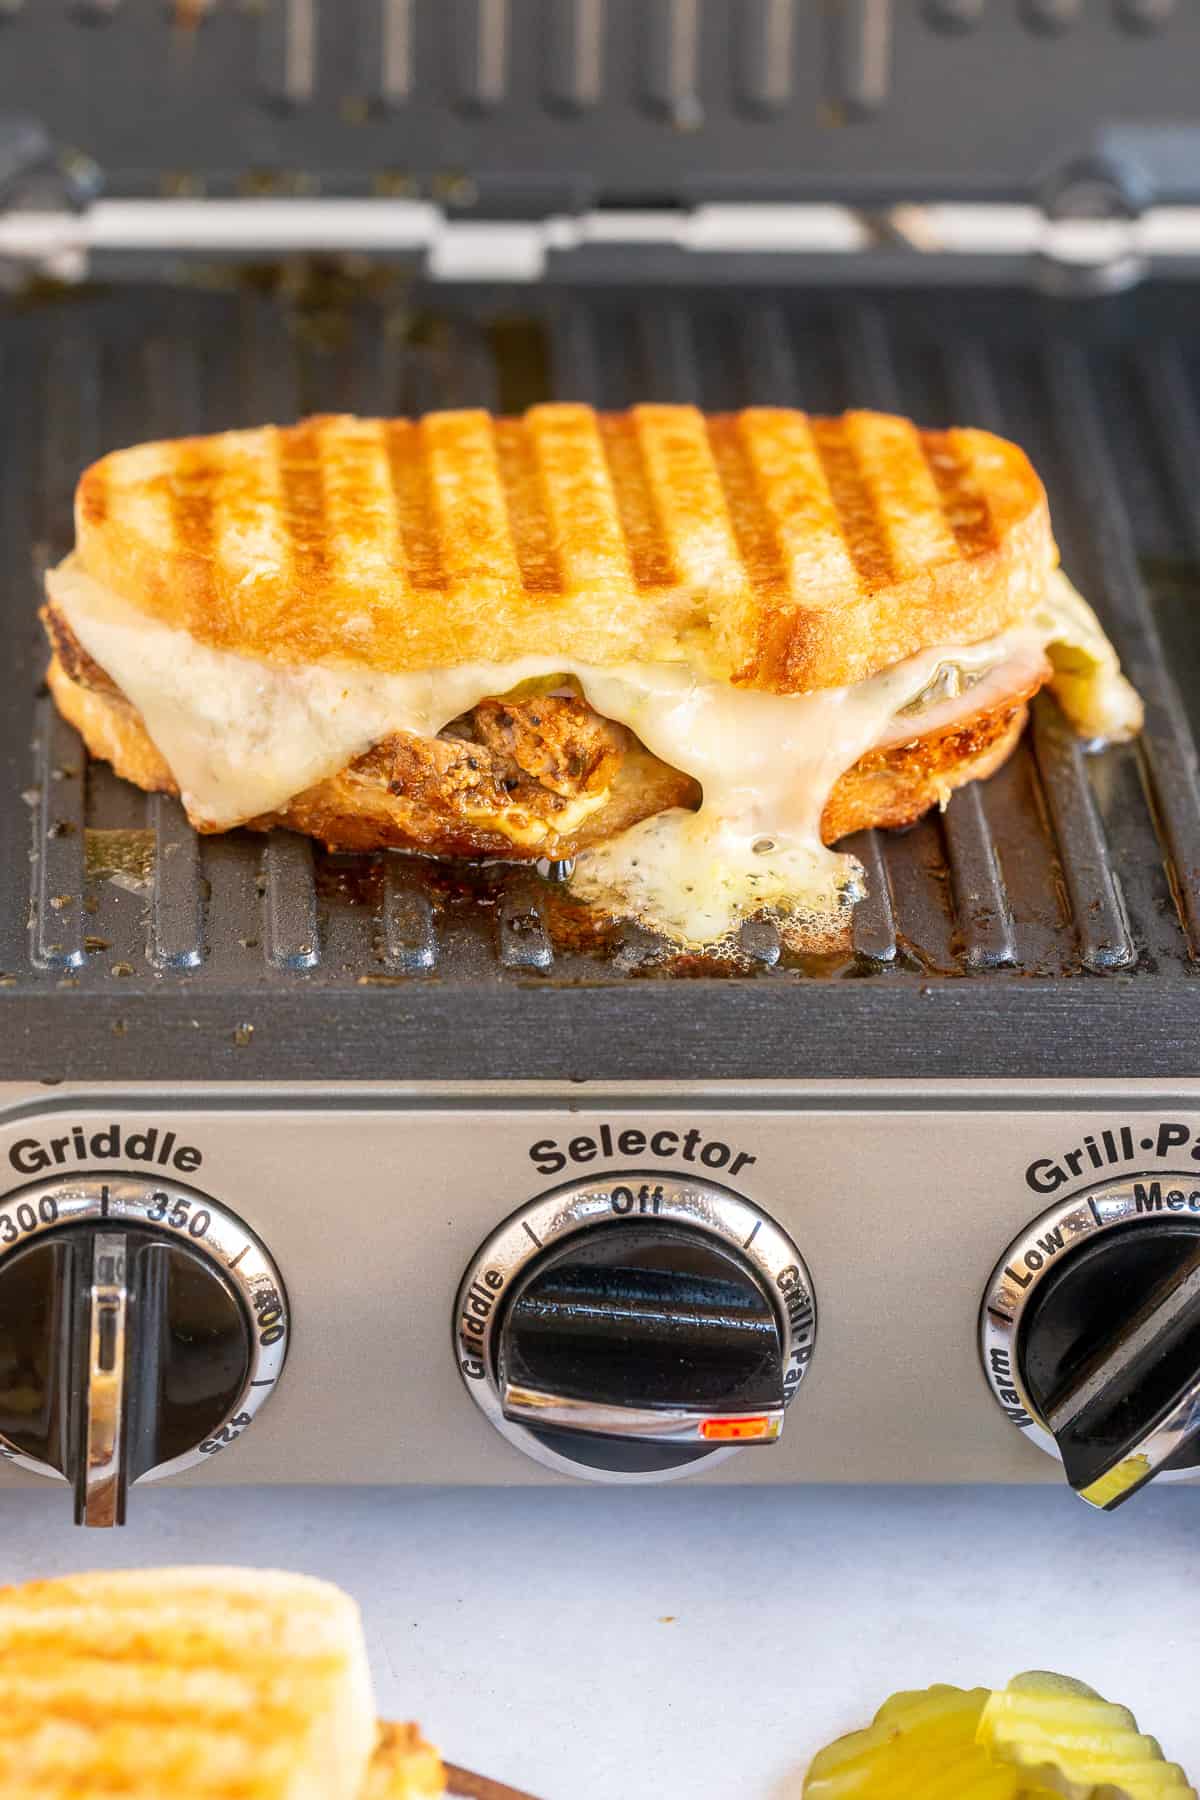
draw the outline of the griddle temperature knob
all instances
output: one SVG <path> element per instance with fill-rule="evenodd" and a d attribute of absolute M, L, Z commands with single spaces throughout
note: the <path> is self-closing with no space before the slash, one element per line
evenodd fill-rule
<path fill-rule="evenodd" d="M 1010 1245 L 989 1282 L 980 1319 L 984 1370 L 999 1405 L 1032 1441 L 1061 1459 L 1069 1484 L 1087 1503 L 1112 1511 L 1152 1480 L 1194 1479 L 1200 1472 L 1200 1186 L 1194 1173 L 1124 1179 L 1104 1184 L 1053 1207 Z"/>
<path fill-rule="evenodd" d="M 273 1389 L 286 1355 L 289 1315 L 282 1280 L 266 1249 L 244 1224 L 206 1195 L 133 1177 L 88 1177 L 24 1189 L 0 1200 L 0 1457 L 23 1468 L 71 1483 L 77 1524 L 112 1527 L 125 1523 L 128 1489 L 141 1478 L 157 1478 L 207 1461 L 241 1436 Z"/>
<path fill-rule="evenodd" d="M 510 1219 L 483 1245 L 464 1279 L 456 1310 L 455 1349 L 468 1390 L 500 1430 L 535 1459 L 565 1472 L 600 1480 L 663 1479 L 733 1449 L 773 1444 L 783 1430 L 785 1411 L 809 1365 L 816 1329 L 812 1284 L 799 1249 L 776 1224 L 742 1197 L 708 1184 L 630 1173 L 602 1185 L 581 1183 L 543 1197 Z"/>

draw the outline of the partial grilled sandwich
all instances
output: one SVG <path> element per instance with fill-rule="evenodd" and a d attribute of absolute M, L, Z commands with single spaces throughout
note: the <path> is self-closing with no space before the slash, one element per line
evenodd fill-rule
<path fill-rule="evenodd" d="M 114 1794 L 135 1800 L 431 1800 L 446 1792 L 441 1762 L 413 1726 L 378 1728 L 359 1614 L 349 1598 L 321 1581 L 271 1572 L 198 1568 L 83 1575 L 0 1590 L 0 1800 L 97 1800 Z"/>
<path fill-rule="evenodd" d="M 1033 694 L 1048 681 L 1087 738 L 1129 736 L 1141 711 L 1094 616 L 1058 571 L 1045 494 L 1022 450 L 981 430 L 922 431 L 904 419 L 860 411 L 829 420 L 775 408 L 707 418 L 691 407 L 647 406 L 608 416 L 579 405 L 545 405 L 516 420 L 463 411 L 411 421 L 336 417 L 117 451 L 87 470 L 78 485 L 75 553 L 46 578 L 51 692 L 92 751 L 142 787 L 178 793 L 199 830 L 290 825 L 338 849 L 390 849 L 559 863 L 579 857 L 578 891 L 688 941 L 709 941 L 758 908 L 822 915 L 857 892 L 852 867 L 821 849 L 861 826 L 906 824 L 1011 753 Z"/>

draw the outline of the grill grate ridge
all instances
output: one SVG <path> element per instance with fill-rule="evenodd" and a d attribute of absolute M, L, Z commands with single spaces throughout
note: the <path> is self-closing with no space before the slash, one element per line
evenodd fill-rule
<path fill-rule="evenodd" d="M 562 0 L 548 12 L 546 91 L 548 103 L 580 113 L 595 106 L 602 98 L 604 86 L 604 0 Z"/>
<path fill-rule="evenodd" d="M 148 795 L 147 822 L 154 834 L 155 856 L 151 911 L 151 959 L 161 967 L 181 970 L 198 968 L 203 959 L 204 913 L 204 891 L 198 838 L 178 801 L 164 794 Z"/>
<path fill-rule="evenodd" d="M 1063 853 L 1063 867 L 1084 967 L 1096 971 L 1126 967 L 1137 959 L 1119 886 L 1111 866 L 1107 846 L 1088 781 L 1083 747 L 1054 704 L 1039 697 L 1032 707 L 1035 754 L 1056 836 Z"/>
<path fill-rule="evenodd" d="M 77 969 L 85 962 L 83 905 L 85 858 L 85 794 L 87 757 L 77 733 L 62 719 L 48 697 L 40 704 L 36 757 L 35 844 L 33 854 L 34 894 L 32 904 L 33 960 L 38 967 L 62 971 Z"/>
<path fill-rule="evenodd" d="M 795 0 L 742 0 L 743 19 L 738 35 L 740 55 L 739 86 L 743 104 L 758 115 L 770 116 L 786 108 L 793 91 L 796 35 Z"/>
<path fill-rule="evenodd" d="M 481 113 L 490 112 L 504 100 L 507 91 L 511 22 L 509 16 L 509 0 L 455 0 L 459 17 L 453 37 L 458 55 L 458 83 L 461 102 L 469 110 Z"/>
<path fill-rule="evenodd" d="M 537 891 L 534 878 L 519 872 L 505 882 L 496 911 L 497 941 L 499 959 L 503 967 L 512 970 L 549 970 L 554 962 L 554 951 L 547 930 L 541 898 Z"/>
<path fill-rule="evenodd" d="M 897 956 L 897 927 L 889 871 L 883 852 L 883 834 L 873 830 L 859 833 L 847 840 L 846 846 L 862 864 L 866 882 L 866 896 L 856 907 L 853 920 L 853 946 L 858 955 L 881 964 L 891 964 Z"/>
<path fill-rule="evenodd" d="M 1200 467 L 1200 414 L 1180 347 L 1177 343 L 1163 343 L 1136 353 L 1136 368 L 1147 394 L 1149 415 L 1158 423 L 1157 439 L 1176 508 L 1182 518 L 1193 555 L 1200 559 L 1200 492 L 1197 487 L 1196 472 Z"/>
<path fill-rule="evenodd" d="M 265 912 L 265 955 L 276 968 L 297 971 L 315 968 L 321 959 L 319 938 L 312 840 L 284 831 L 272 831 L 268 837 L 264 856 L 263 893 Z"/>
<path fill-rule="evenodd" d="M 676 301 L 639 310 L 638 333 L 648 384 L 644 399 L 670 403 L 702 406 L 704 402 L 704 382 L 698 358 L 692 321 L 685 307 Z"/>
<path fill-rule="evenodd" d="M 555 390 L 564 398 L 597 407 L 602 404 L 604 394 L 594 307 L 571 299 L 554 310 L 549 331 L 549 352 Z"/>
<path fill-rule="evenodd" d="M 956 908 L 963 936 L 965 962 L 973 969 L 996 968 L 1013 965 L 1017 959 L 1016 942 L 986 805 L 978 785 L 971 785 L 955 794 L 942 820 Z"/>
<path fill-rule="evenodd" d="M 382 955 L 387 968 L 398 974 L 426 973 L 436 968 L 439 950 L 435 913 L 430 900 L 420 885 L 420 875 L 407 858 L 395 855 L 385 857 L 381 922 Z"/>
<path fill-rule="evenodd" d="M 704 118 L 699 85 L 700 59 L 701 0 L 647 0 L 643 10 L 643 86 L 646 100 L 650 107 L 681 129 L 695 129 Z"/>

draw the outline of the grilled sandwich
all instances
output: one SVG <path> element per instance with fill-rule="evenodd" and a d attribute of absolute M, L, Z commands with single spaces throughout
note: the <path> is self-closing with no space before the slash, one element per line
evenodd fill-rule
<path fill-rule="evenodd" d="M 413 1726 L 378 1728 L 359 1615 L 349 1598 L 322 1582 L 273 1572 L 199 1568 L 84 1575 L 0 1590 L 0 1800 L 89 1800 L 116 1794 L 131 1800 L 433 1800 L 445 1792 L 441 1763 Z"/>
<path fill-rule="evenodd" d="M 1141 710 L 1094 615 L 1059 571 L 1044 489 L 1020 448 L 980 430 L 923 431 L 901 418 L 861 411 L 826 419 L 777 408 L 706 417 L 691 407 L 643 406 L 608 416 L 579 405 L 544 405 L 515 420 L 464 411 L 409 421 L 336 417 L 117 451 L 85 471 L 77 491 L 75 552 L 46 577 L 51 692 L 92 753 L 144 788 L 177 793 L 199 830 L 288 825 L 339 849 L 401 848 L 433 854 L 575 863 L 578 893 L 688 943 L 714 942 L 757 909 L 819 921 L 841 916 L 860 890 L 856 864 L 825 848 L 861 826 L 906 824 L 1009 756 L 1036 691 L 1049 682 L 1081 733 L 1096 741 L 1136 732 Z"/>

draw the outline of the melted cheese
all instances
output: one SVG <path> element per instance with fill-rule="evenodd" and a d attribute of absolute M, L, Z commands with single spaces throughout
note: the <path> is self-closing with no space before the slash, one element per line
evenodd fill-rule
<path fill-rule="evenodd" d="M 529 849 L 540 849 L 551 835 L 556 839 L 567 838 L 577 830 L 589 816 L 604 806 L 609 798 L 609 789 L 602 789 L 595 793 L 581 795 L 573 800 L 564 802 L 550 820 L 537 818 L 518 805 L 503 809 L 487 808 L 474 809 L 467 805 L 462 808 L 464 818 L 482 829 L 502 834 L 514 845 Z"/>
<path fill-rule="evenodd" d="M 1140 708 L 1094 615 L 1062 576 L 1054 577 L 1046 602 L 1021 626 L 972 646 L 935 646 L 853 686 L 780 697 L 701 678 L 684 664 L 639 663 L 601 669 L 561 655 L 389 675 L 346 664 L 281 665 L 203 646 L 186 633 L 156 622 L 86 575 L 70 559 L 48 575 L 48 590 L 82 646 L 132 703 L 178 783 L 187 812 L 197 824 L 220 830 L 284 807 L 292 796 L 337 772 L 393 731 L 431 736 L 482 699 L 549 675 L 573 674 L 594 710 L 629 727 L 654 754 L 699 781 L 704 801 L 696 813 L 672 809 L 579 856 L 574 882 L 580 897 L 632 916 L 684 943 L 712 944 L 760 908 L 830 926 L 861 892 L 861 870 L 851 857 L 830 852 L 820 843 L 820 818 L 833 785 L 867 750 L 943 727 L 1012 691 L 1049 646 L 1061 700 L 1088 736 L 1129 736 L 1140 724 Z M 948 661 L 963 671 L 966 691 L 909 716 L 904 713 Z"/>
<path fill-rule="evenodd" d="M 1045 602 L 1032 613 L 1030 622 L 1042 635 L 1054 671 L 1050 685 L 1076 731 L 1095 746 L 1125 741 L 1137 735 L 1142 728 L 1144 708 L 1136 691 L 1122 675 L 1115 651 L 1095 614 L 1060 569 L 1050 576 Z"/>

